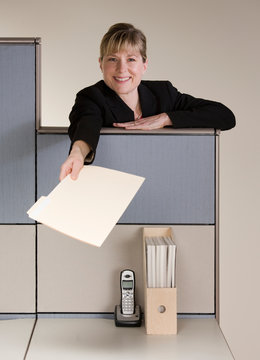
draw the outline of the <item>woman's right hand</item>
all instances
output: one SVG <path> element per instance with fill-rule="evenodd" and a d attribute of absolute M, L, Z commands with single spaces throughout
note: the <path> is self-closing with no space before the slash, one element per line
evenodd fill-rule
<path fill-rule="evenodd" d="M 88 144 L 83 141 L 79 140 L 74 143 L 71 150 L 70 154 L 66 160 L 62 165 L 61 167 L 59 179 L 60 181 L 64 179 L 68 174 L 71 174 L 71 179 L 76 180 L 77 179 L 80 171 L 84 165 L 84 162 L 85 158 L 90 151 L 90 146 L 89 148 Z"/>

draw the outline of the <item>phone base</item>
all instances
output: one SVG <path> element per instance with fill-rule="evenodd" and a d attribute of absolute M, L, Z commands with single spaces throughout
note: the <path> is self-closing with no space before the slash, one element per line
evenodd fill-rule
<path fill-rule="evenodd" d="M 131 315 L 126 315 L 122 314 L 120 305 L 116 305 L 115 308 L 115 325 L 118 327 L 140 327 L 141 325 L 142 316 L 141 315 L 141 307 L 138 305 L 135 306 L 135 313 Z"/>

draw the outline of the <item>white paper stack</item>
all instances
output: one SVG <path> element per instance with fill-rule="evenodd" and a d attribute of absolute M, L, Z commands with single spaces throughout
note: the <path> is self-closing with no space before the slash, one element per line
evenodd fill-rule
<path fill-rule="evenodd" d="M 171 237 L 161 236 L 152 237 L 148 236 L 145 238 L 146 246 L 147 272 L 147 287 L 150 288 L 175 288 L 176 286 L 176 245 Z"/>
<path fill-rule="evenodd" d="M 147 278 L 147 284 L 149 288 L 155 288 L 156 286 L 156 267 L 155 248 L 155 244 L 152 237 L 147 237 L 146 239 L 147 259 L 147 274 L 149 274 L 149 276 Z"/>
<path fill-rule="evenodd" d="M 72 180 L 69 175 L 55 187 L 53 191 L 46 197 L 42 196 L 27 212 L 29 217 L 51 228 L 69 236 L 95 246 L 100 247 L 126 209 L 145 179 L 142 177 L 122 172 L 101 167 L 88 165 L 83 167 L 77 180 Z"/>

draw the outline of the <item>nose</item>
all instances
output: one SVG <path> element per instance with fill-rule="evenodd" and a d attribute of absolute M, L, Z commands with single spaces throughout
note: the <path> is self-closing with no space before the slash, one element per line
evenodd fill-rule
<path fill-rule="evenodd" d="M 117 64 L 118 66 L 117 65 L 117 70 L 122 73 L 126 70 L 126 62 L 123 60 L 119 60 Z"/>

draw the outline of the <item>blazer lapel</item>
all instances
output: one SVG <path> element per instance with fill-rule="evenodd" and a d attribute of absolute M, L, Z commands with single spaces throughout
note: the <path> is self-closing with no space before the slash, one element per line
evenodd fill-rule
<path fill-rule="evenodd" d="M 142 110 L 142 117 L 146 117 L 154 115 L 158 113 L 158 107 L 157 100 L 155 96 L 147 86 L 142 82 L 141 83 L 138 88 L 140 102 Z"/>
<path fill-rule="evenodd" d="M 114 116 L 115 120 L 115 122 L 122 122 L 134 121 L 134 113 L 127 105 L 114 91 L 107 87 L 105 95 L 106 101 L 110 109 Z"/>

